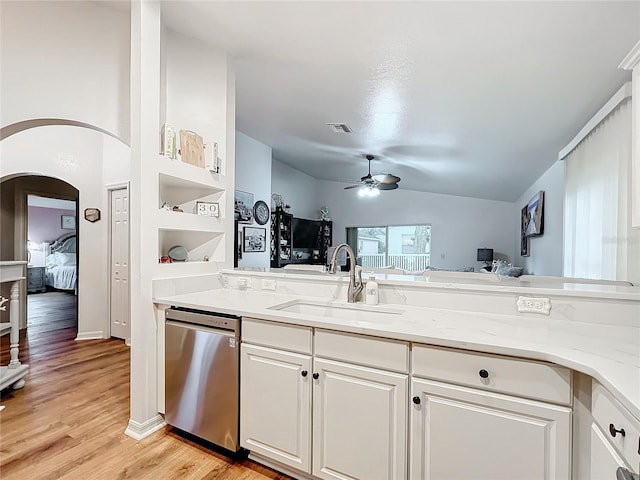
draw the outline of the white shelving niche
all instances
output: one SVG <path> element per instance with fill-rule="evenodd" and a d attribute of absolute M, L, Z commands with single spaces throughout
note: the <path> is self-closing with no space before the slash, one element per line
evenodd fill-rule
<path fill-rule="evenodd" d="M 188 252 L 187 261 L 161 264 L 161 271 L 165 272 L 170 269 L 173 274 L 180 270 L 186 274 L 194 270 L 205 272 L 211 269 L 206 266 L 214 262 L 221 263 L 225 262 L 225 251 L 226 213 L 227 193 L 225 176 L 176 160 L 159 155 L 159 164 L 158 183 L 159 188 L 158 235 L 158 258 L 166 256 L 171 248 L 178 245 L 183 246 Z M 219 203 L 219 217 L 197 215 L 196 205 L 199 201 Z M 165 203 L 171 207 L 178 206 L 183 212 L 168 210 L 161 207 Z M 210 260 L 204 261 L 206 255 Z"/>

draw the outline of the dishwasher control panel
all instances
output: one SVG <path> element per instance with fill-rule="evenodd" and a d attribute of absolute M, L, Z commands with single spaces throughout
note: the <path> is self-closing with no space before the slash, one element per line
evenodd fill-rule
<path fill-rule="evenodd" d="M 172 307 L 165 311 L 165 319 L 194 324 L 212 328 L 222 329 L 232 331 L 239 331 L 240 323 L 240 317 L 227 314 L 202 311 L 178 307 Z"/>

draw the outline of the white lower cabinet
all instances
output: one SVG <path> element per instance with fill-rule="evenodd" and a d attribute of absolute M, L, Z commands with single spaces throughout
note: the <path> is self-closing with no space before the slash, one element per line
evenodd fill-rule
<path fill-rule="evenodd" d="M 319 377 L 314 380 L 313 403 L 313 475 L 319 478 L 328 479 L 392 480 L 406 478 L 407 430 L 407 400 L 408 375 L 389 372 L 335 361 L 315 358 L 314 363 L 314 374 Z"/>
<path fill-rule="evenodd" d="M 311 355 L 311 329 L 296 330 L 289 326 L 252 319 L 243 322 L 244 342 L 241 347 L 240 444 L 264 461 L 273 461 L 272 467 L 292 467 L 294 476 L 301 471 L 321 479 L 362 480 L 407 480 L 408 373 L 407 369 L 408 345 L 351 335 L 341 339 L 340 334 L 326 333 L 319 336 L 325 340 L 331 338 L 330 350 L 322 340 L 317 346 L 315 357 Z M 403 373 L 350 363 L 351 358 L 374 358 L 369 350 L 382 350 L 385 346 L 391 348 L 383 360 L 378 359 L 378 366 L 405 368 Z M 321 352 L 334 358 L 323 358 Z"/>
<path fill-rule="evenodd" d="M 610 443 L 594 422 L 591 429 L 591 454 L 590 458 L 591 464 L 591 480 L 608 480 L 615 479 L 616 470 L 620 467 L 628 467 L 616 450 Z"/>
<path fill-rule="evenodd" d="M 413 378 L 412 384 L 410 480 L 482 479 L 491 480 L 569 479 L 571 460 L 571 408 L 485 391 L 438 382 Z"/>
<path fill-rule="evenodd" d="M 616 477 L 616 472 L 619 467 L 623 467 L 629 473 L 640 474 L 640 421 L 616 400 L 615 396 L 608 391 L 604 386 L 594 380 L 592 386 L 592 412 L 591 439 L 591 480 L 604 480 Z"/>
<path fill-rule="evenodd" d="M 308 473 L 311 473 L 311 356 L 242 343 L 241 348 L 241 414 L 240 431 L 241 445 L 245 448 L 286 465 Z"/>

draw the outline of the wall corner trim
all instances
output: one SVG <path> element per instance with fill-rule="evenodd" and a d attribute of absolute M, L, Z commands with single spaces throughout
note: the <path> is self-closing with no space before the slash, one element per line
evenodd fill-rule
<path fill-rule="evenodd" d="M 104 331 L 90 331 L 88 332 L 78 332 L 77 336 L 74 341 L 92 340 L 97 339 L 102 339 L 107 338 L 104 333 Z"/>
<path fill-rule="evenodd" d="M 632 98 L 632 82 L 627 81 L 610 99 L 587 123 L 569 143 L 559 153 L 558 160 L 562 160 L 572 152 L 580 143 L 583 140 L 619 105 L 628 98 Z"/>
<path fill-rule="evenodd" d="M 618 67 L 620 69 L 629 70 L 633 70 L 636 65 L 640 62 L 640 42 L 639 40 L 630 51 L 620 63 Z"/>
<path fill-rule="evenodd" d="M 165 426 L 166 424 L 163 417 L 158 414 L 142 423 L 137 422 L 131 419 L 129 420 L 127 428 L 124 433 L 128 436 L 138 441 L 143 439 Z"/>

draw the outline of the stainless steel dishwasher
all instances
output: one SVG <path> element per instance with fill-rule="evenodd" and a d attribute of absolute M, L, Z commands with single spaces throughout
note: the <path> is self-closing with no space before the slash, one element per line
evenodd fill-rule
<path fill-rule="evenodd" d="M 165 421 L 171 425 L 234 452 L 239 451 L 239 374 L 240 318 L 236 316 L 172 307 L 165 312 Z"/>

